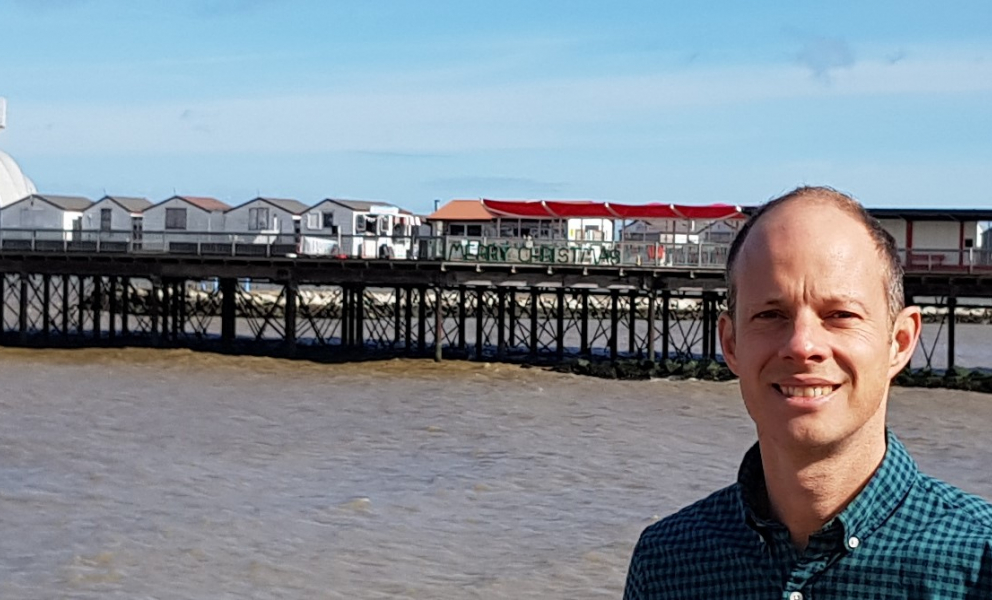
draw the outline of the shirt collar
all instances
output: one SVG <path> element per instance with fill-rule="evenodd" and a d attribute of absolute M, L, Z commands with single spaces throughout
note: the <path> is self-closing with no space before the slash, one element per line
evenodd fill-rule
<path fill-rule="evenodd" d="M 849 544 L 852 538 L 856 538 L 855 544 L 871 535 L 892 513 L 901 503 L 918 477 L 918 468 L 906 449 L 891 431 L 886 430 L 887 449 L 881 464 L 866 486 L 844 510 L 833 520 L 825 525 L 822 531 L 834 529 L 839 522 L 845 532 L 843 538 Z M 753 528 L 759 529 L 778 524 L 772 515 L 762 465 L 759 445 L 755 443 L 746 453 L 739 469 L 738 480 L 745 520 Z"/>

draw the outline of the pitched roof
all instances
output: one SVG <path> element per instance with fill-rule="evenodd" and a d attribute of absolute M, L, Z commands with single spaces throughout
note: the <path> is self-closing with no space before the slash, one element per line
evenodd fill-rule
<path fill-rule="evenodd" d="M 39 194 L 35 194 L 30 197 L 41 199 L 63 210 L 70 211 L 80 211 L 84 210 L 93 204 L 92 200 L 81 196 L 59 195 Z"/>
<path fill-rule="evenodd" d="M 481 200 L 452 200 L 427 217 L 427 220 L 452 221 L 491 221 L 495 219 L 495 215 L 489 212 Z"/>
<path fill-rule="evenodd" d="M 309 207 L 298 200 L 291 199 L 263 197 L 259 196 L 249 201 L 249 202 L 262 201 L 295 215 L 299 215 L 309 209 Z"/>
<path fill-rule="evenodd" d="M 153 204 L 147 198 L 139 197 L 117 196 L 107 195 L 96 202 L 109 201 L 113 202 L 132 213 L 142 212 Z"/>
<path fill-rule="evenodd" d="M 349 200 L 328 198 L 322 202 L 331 202 L 354 211 L 369 211 L 373 207 L 387 207 L 396 208 L 402 214 L 412 214 L 411 212 L 387 202 L 377 201 Z"/>
<path fill-rule="evenodd" d="M 174 198 L 182 199 L 191 204 L 208 212 L 223 211 L 229 210 L 231 206 L 215 198 L 209 197 L 185 196 L 173 196 L 170 200 Z"/>

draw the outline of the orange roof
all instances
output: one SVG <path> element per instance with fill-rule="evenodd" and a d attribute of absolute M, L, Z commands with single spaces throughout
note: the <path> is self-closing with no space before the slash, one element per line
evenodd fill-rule
<path fill-rule="evenodd" d="M 493 221 L 496 217 L 486 209 L 481 200 L 452 200 L 427 217 L 427 220 L 448 221 Z"/>

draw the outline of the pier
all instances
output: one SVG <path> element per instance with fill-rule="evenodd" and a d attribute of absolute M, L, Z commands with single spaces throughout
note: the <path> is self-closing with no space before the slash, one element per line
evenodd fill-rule
<path fill-rule="evenodd" d="M 426 245 L 423 259 L 366 259 L 299 256 L 282 247 L 244 254 L 222 252 L 129 252 L 115 246 L 104 252 L 92 247 L 4 247 L 0 252 L 0 343 L 43 347 L 146 346 L 330 360 L 359 360 L 400 356 L 553 363 L 584 357 L 606 360 L 633 359 L 653 362 L 719 359 L 716 321 L 725 304 L 724 247 L 680 252 L 691 260 L 673 262 L 671 249 L 665 262 L 640 260 L 645 244 L 614 244 L 606 261 L 596 259 L 597 254 L 561 253 L 555 247 L 526 261 L 510 261 L 502 250 L 476 249 L 473 255 L 450 256 L 450 245 L 439 239 Z M 964 268 L 952 261 L 950 265 L 908 262 L 905 280 L 907 301 L 924 305 L 930 321 L 937 321 L 947 357 L 925 353 L 926 362 L 912 367 L 926 369 L 939 359 L 947 369 L 955 368 L 956 327 L 963 314 L 986 324 L 992 311 L 992 268 L 975 260 Z M 923 339 L 924 346 L 936 347 L 936 339 Z"/>

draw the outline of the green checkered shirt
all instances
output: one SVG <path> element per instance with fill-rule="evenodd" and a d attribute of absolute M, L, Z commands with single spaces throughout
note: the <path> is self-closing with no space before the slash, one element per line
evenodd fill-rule
<path fill-rule="evenodd" d="M 648 527 L 641 536 L 630 563 L 624 598 L 628 600 L 707 599 L 849 600 L 854 599 L 992 599 L 992 504 L 921 473 L 897 437 L 889 433 L 886 455 L 878 471 L 851 504 L 810 538 L 805 551 L 796 549 L 785 526 L 771 519 L 758 445 L 745 454 L 736 483 Z"/>

